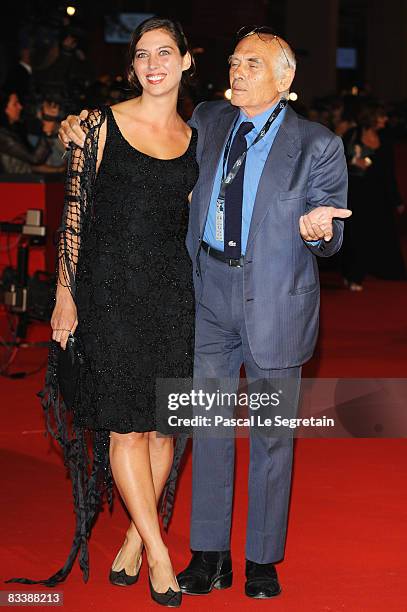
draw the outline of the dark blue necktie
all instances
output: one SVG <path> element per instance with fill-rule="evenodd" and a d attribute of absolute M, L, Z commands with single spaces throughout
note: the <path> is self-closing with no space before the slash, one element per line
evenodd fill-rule
<path fill-rule="evenodd" d="M 245 165 L 246 157 L 232 183 L 227 186 L 225 194 L 224 246 L 224 253 L 226 257 L 234 259 L 239 259 L 241 255 L 242 206 L 243 202 L 243 189 Z M 236 133 L 232 143 L 228 159 L 227 170 L 228 174 L 236 161 L 247 149 L 247 145 L 245 137 L 254 127 L 253 123 L 249 122 L 243 122 Z"/>

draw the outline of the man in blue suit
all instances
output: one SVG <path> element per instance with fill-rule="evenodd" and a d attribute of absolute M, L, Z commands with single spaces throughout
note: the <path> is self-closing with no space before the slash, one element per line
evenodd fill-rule
<path fill-rule="evenodd" d="M 237 391 L 241 365 L 245 366 L 247 381 L 290 379 L 294 400 L 298 397 L 302 364 L 312 356 L 318 333 L 319 305 L 319 283 L 316 256 L 327 257 L 337 253 L 342 243 L 343 219 L 352 214 L 346 209 L 347 191 L 347 169 L 341 140 L 326 128 L 300 117 L 285 103 L 295 72 L 295 57 L 289 45 L 266 28 L 243 30 L 230 61 L 231 102 L 206 102 L 197 106 L 190 123 L 199 130 L 197 156 L 200 167 L 200 176 L 192 194 L 187 247 L 193 263 L 196 301 L 195 379 L 226 379 Z M 230 542 L 234 463 L 234 439 L 209 435 L 195 436 L 193 447 L 193 489 L 191 531 L 192 561 L 177 577 L 182 591 L 189 594 L 208 594 L 214 588 L 226 588 L 232 585 L 232 566 Z M 274 563 L 283 559 L 292 468 L 292 437 L 262 435 L 252 427 L 250 432 L 249 501 L 246 543 L 246 596 L 269 599 L 281 591 Z M 71 138 L 81 145 L 78 117 L 71 117 L 63 126 L 61 137 L 66 144 Z"/>
<path fill-rule="evenodd" d="M 247 380 L 290 378 L 298 391 L 302 364 L 312 356 L 318 333 L 319 303 L 319 283 L 316 256 L 326 257 L 335 254 L 341 247 L 344 218 L 352 214 L 346 209 L 347 191 L 347 169 L 341 140 L 324 127 L 299 117 L 285 102 L 295 71 L 295 57 L 289 45 L 265 28 L 243 31 L 230 61 L 231 102 L 203 103 L 196 108 L 191 123 L 199 132 L 197 157 L 200 165 L 200 176 L 192 196 L 187 246 L 193 263 L 196 300 L 196 329 L 194 374 L 196 378 L 227 378 L 237 391 L 240 367 L 244 363 Z M 234 439 L 195 435 L 193 446 L 193 489 L 191 531 L 192 561 L 178 576 L 179 585 L 185 593 L 202 594 L 232 585 L 230 533 L 233 492 Z M 281 591 L 274 563 L 283 559 L 292 465 L 292 438 L 261 435 L 253 427 L 250 433 L 249 500 L 246 542 L 246 596 L 268 599 Z M 222 192 L 222 179 L 232 179 Z"/>

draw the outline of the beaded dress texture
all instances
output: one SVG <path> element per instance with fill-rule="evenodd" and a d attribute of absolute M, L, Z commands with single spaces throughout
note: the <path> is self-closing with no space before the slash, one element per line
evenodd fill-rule
<path fill-rule="evenodd" d="M 110 108 L 103 107 L 90 113 L 83 126 L 86 136 L 84 148 L 72 146 L 67 177 L 63 221 L 60 230 L 59 269 L 76 302 L 79 324 L 76 332 L 82 343 L 84 355 L 73 413 L 69 414 L 60 396 L 56 377 L 58 346 L 54 341 L 51 346 L 45 389 L 41 394 L 49 431 L 61 444 L 72 481 L 77 522 L 73 545 L 64 567 L 46 580 L 11 579 L 23 583 L 41 583 L 52 587 L 67 578 L 77 554 L 86 582 L 89 570 L 87 540 L 105 494 L 112 505 L 112 480 L 109 462 L 109 432 L 143 432 L 156 430 L 155 409 L 155 384 L 157 378 L 186 378 L 192 376 L 193 338 L 193 295 L 191 266 L 185 243 L 188 220 L 188 197 L 198 177 L 196 157 L 197 132 L 194 128 L 188 148 L 181 157 L 165 160 L 154 158 L 132 147 L 121 133 Z M 162 509 L 165 527 L 171 515 L 178 468 L 186 443 L 186 436 L 179 436 L 176 442 L 172 469 L 163 493 Z M 96 168 L 99 132 L 103 121 L 107 121 L 106 140 L 98 172 Z M 85 434 L 91 432 L 93 457 L 90 468 Z"/>
<path fill-rule="evenodd" d="M 76 274 L 76 300 L 79 324 L 78 331 L 91 367 L 90 380 L 86 377 L 81 384 L 75 410 L 76 424 L 92 429 L 107 429 L 122 433 L 155 431 L 155 378 L 190 377 L 192 372 L 193 330 L 193 301 L 191 263 L 184 243 L 188 220 L 188 197 L 197 179 L 197 165 L 195 159 L 196 130 L 185 154 L 175 159 L 163 160 L 150 157 L 133 148 L 122 135 L 115 121 L 112 111 L 107 108 L 107 138 L 94 190 L 92 224 L 83 239 Z"/>

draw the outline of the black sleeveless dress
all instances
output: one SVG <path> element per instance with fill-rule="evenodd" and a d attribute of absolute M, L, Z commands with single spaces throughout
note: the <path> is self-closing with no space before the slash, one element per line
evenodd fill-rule
<path fill-rule="evenodd" d="M 198 176 L 196 153 L 197 131 L 193 129 L 190 143 L 186 152 L 178 158 L 164 160 L 151 157 L 133 148 L 121 133 L 111 110 L 107 107 L 107 138 L 94 189 L 92 221 L 89 232 L 81 238 L 81 248 L 76 274 L 76 301 L 78 313 L 78 333 L 85 347 L 86 365 L 82 372 L 74 414 L 76 424 L 87 429 L 106 429 L 120 433 L 152 431 L 156 429 L 155 408 L 155 378 L 184 378 L 192 376 L 193 338 L 193 299 L 191 263 L 185 246 L 189 207 L 187 197 L 193 188 Z"/>

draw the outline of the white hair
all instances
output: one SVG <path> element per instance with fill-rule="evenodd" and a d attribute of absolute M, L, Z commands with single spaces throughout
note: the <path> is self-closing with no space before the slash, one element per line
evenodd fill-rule
<path fill-rule="evenodd" d="M 275 70 L 277 79 L 283 79 L 286 75 L 286 71 L 289 70 L 295 73 L 296 67 L 296 59 L 295 54 L 291 47 L 286 43 L 280 39 L 274 41 L 279 47 L 280 53 L 276 54 L 274 65 Z M 289 95 L 289 88 L 281 93 L 281 97 L 288 99 Z M 283 51 L 281 47 L 285 50 Z"/>
<path fill-rule="evenodd" d="M 287 68 L 295 72 L 296 68 L 296 58 L 294 52 L 290 46 L 284 41 L 280 38 L 274 42 L 279 46 L 280 53 L 276 55 L 275 63 L 275 67 L 278 79 L 284 78 Z"/>

